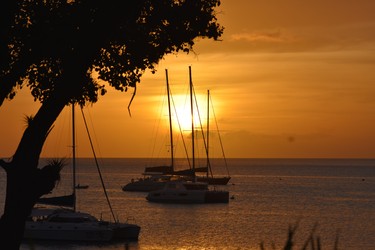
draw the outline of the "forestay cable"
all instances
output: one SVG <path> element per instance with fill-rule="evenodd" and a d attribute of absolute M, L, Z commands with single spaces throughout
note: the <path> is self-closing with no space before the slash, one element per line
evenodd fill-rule
<path fill-rule="evenodd" d="M 106 189 L 101 172 L 94 149 L 92 141 L 88 128 L 85 116 L 82 108 L 81 107 L 81 111 L 83 119 L 88 136 L 91 148 L 94 156 L 95 162 L 98 172 L 101 182 L 102 187 L 104 191 L 105 196 L 109 207 L 113 218 L 115 222 L 118 222 L 115 217 L 109 198 Z"/>

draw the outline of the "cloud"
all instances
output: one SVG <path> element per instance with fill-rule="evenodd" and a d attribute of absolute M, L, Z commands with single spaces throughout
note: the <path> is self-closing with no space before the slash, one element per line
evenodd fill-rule
<path fill-rule="evenodd" d="M 314 25 L 299 27 L 283 27 L 275 25 L 274 27 L 261 29 L 256 28 L 244 27 L 241 29 L 228 29 L 224 34 L 222 38 L 222 42 L 215 42 L 207 40 L 202 40 L 197 43 L 197 50 L 198 54 L 223 52 L 230 53 L 260 52 L 261 53 L 267 52 L 271 53 L 288 52 L 294 53 L 307 52 L 326 52 L 349 51 L 363 51 L 367 53 L 373 51 L 375 44 L 375 34 L 373 31 L 375 27 L 375 20 L 374 22 L 358 23 L 330 25 L 325 26 L 319 25 Z"/>
<path fill-rule="evenodd" d="M 273 31 L 263 31 L 245 32 L 232 34 L 230 37 L 230 41 L 238 41 L 257 42 L 263 42 L 274 43 L 289 42 L 295 40 L 295 39 L 286 35 L 279 30 L 275 30 Z"/>

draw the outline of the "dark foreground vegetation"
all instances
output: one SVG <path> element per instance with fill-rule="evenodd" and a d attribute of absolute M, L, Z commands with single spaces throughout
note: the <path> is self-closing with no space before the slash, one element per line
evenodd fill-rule
<path fill-rule="evenodd" d="M 302 242 L 298 244 L 302 246 L 299 248 L 296 247 L 295 237 L 298 227 L 298 222 L 297 224 L 293 226 L 289 226 L 287 240 L 283 248 L 283 250 L 293 250 L 297 249 L 306 250 L 323 250 L 322 246 L 321 239 L 318 234 L 317 236 L 315 230 L 316 232 L 317 225 L 314 226 L 310 233 L 309 237 L 301 244 Z M 338 247 L 339 239 L 337 234 L 336 237 L 334 244 L 333 250 L 338 250 Z M 262 250 L 266 250 L 264 242 L 260 242 L 260 249 Z M 276 248 L 271 242 L 271 246 L 273 250 L 277 249 Z"/>

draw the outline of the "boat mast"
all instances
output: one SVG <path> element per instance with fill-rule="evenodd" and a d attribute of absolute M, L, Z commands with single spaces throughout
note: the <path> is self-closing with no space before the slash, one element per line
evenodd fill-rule
<path fill-rule="evenodd" d="M 210 162 L 209 157 L 209 114 L 210 98 L 210 90 L 207 90 L 207 131 L 206 140 L 207 140 L 206 144 L 207 162 L 207 171 L 206 175 L 208 179 L 209 176 L 209 170 L 211 170 Z"/>
<path fill-rule="evenodd" d="M 76 151 L 75 132 L 75 105 L 73 102 L 72 107 L 72 159 L 73 177 L 73 210 L 76 211 L 76 188 L 75 190 L 76 182 Z"/>
<path fill-rule="evenodd" d="M 171 106 L 170 99 L 170 93 L 168 77 L 168 71 L 167 69 L 165 70 L 166 74 L 166 82 L 167 90 L 168 104 L 169 120 L 170 138 L 170 142 L 171 160 L 171 165 L 173 172 L 174 170 L 174 156 L 173 139 L 172 122 Z"/>
<path fill-rule="evenodd" d="M 195 150 L 194 141 L 195 143 L 194 134 L 194 118 L 193 101 L 193 88 L 191 70 L 191 66 L 189 66 L 189 75 L 190 95 L 191 113 L 191 122 L 192 140 L 192 167 L 194 175 L 195 177 Z"/>

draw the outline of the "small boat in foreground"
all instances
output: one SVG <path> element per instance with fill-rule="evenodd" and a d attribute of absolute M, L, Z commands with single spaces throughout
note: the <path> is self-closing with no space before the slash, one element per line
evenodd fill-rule
<path fill-rule="evenodd" d="M 84 185 L 78 184 L 74 187 L 77 189 L 85 189 L 89 188 L 89 185 Z"/>

